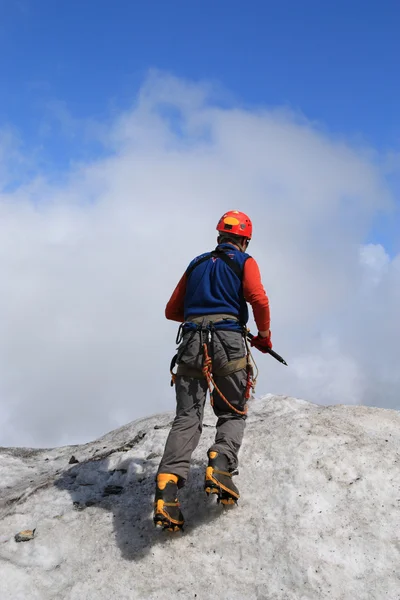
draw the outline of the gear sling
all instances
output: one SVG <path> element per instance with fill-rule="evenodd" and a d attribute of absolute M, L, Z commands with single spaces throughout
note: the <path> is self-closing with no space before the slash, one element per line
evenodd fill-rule
<path fill-rule="evenodd" d="M 192 331 L 183 347 L 172 358 L 170 367 L 171 379 L 171 387 L 175 384 L 176 376 L 185 376 L 197 378 L 206 378 L 210 395 L 210 402 L 213 407 L 213 398 L 212 393 L 214 389 L 232 411 L 240 415 L 247 415 L 247 404 L 243 412 L 234 407 L 222 393 L 216 384 L 213 375 L 226 376 L 245 368 L 247 372 L 246 388 L 244 397 L 246 401 L 250 398 L 252 389 L 254 391 L 256 383 L 256 377 L 253 372 L 256 366 L 249 347 L 246 336 L 247 330 L 246 325 L 231 315 L 215 315 L 214 321 L 211 314 L 207 317 L 198 317 L 188 322 L 182 323 L 178 330 L 176 341 L 178 345 L 182 342 L 185 331 L 190 330 Z M 232 321 L 237 323 L 238 328 L 242 331 L 246 349 L 246 354 L 242 359 L 230 360 L 229 353 L 218 333 L 218 329 L 232 328 Z M 191 341 L 196 334 L 199 334 L 203 351 L 203 365 L 201 371 L 179 363 L 180 358 Z M 242 283 L 244 269 L 232 259 L 222 250 L 218 248 L 204 256 L 186 270 L 186 274 L 188 278 L 193 270 L 202 263 L 213 257 L 221 259 L 235 274 Z M 214 372 L 212 361 L 208 349 L 208 344 L 212 344 L 214 334 L 218 337 L 227 355 L 228 363 Z M 176 373 L 172 372 L 177 363 L 178 364 Z"/>

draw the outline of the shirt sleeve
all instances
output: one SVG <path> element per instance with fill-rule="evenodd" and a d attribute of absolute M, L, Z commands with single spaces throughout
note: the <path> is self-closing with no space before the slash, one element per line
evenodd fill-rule
<path fill-rule="evenodd" d="M 252 307 L 254 318 L 258 331 L 266 331 L 270 329 L 270 313 L 269 300 L 262 283 L 259 268 L 257 263 L 251 256 L 245 262 L 243 274 L 243 291 L 245 299 Z"/>
<path fill-rule="evenodd" d="M 186 291 L 186 287 L 187 277 L 185 272 L 177 285 L 171 297 L 166 306 L 165 315 L 167 319 L 180 322 L 184 322 L 184 300 Z"/>

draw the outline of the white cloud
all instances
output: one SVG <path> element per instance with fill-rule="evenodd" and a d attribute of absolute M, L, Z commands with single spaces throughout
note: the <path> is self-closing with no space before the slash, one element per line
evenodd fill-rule
<path fill-rule="evenodd" d="M 86 441 L 125 421 L 174 407 L 173 392 L 169 386 L 169 359 L 173 355 L 176 326 L 164 319 L 164 307 L 178 279 L 193 256 L 215 246 L 217 220 L 226 209 L 237 208 L 249 213 L 254 222 L 254 238 L 249 251 L 259 262 L 271 303 L 273 342 L 291 365 L 286 369 L 268 357 L 255 355 L 261 370 L 257 392 L 285 393 L 321 403 L 365 402 L 381 406 L 398 406 L 399 381 L 396 357 L 399 334 L 400 257 L 389 259 L 383 247 L 364 246 L 375 215 L 393 202 L 384 175 L 370 151 L 331 138 L 285 112 L 223 109 L 209 101 L 208 88 L 153 74 L 142 89 L 133 108 L 117 118 L 102 139 L 109 156 L 73 167 L 64 182 L 53 186 L 43 177 L 0 197 L 0 444 L 47 445 Z"/>
<path fill-rule="evenodd" d="M 373 244 L 369 243 L 362 246 L 360 250 L 360 261 L 365 267 L 367 277 L 371 283 L 375 285 L 378 284 L 387 273 L 390 268 L 390 257 L 381 244 Z"/>

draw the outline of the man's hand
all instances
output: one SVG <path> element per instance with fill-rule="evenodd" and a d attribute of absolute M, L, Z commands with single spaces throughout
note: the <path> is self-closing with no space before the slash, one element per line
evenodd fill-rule
<path fill-rule="evenodd" d="M 256 348 L 263 353 L 267 353 L 269 349 L 272 349 L 271 333 L 272 332 L 268 331 L 267 335 L 263 336 L 260 333 L 256 336 L 251 339 L 250 344 L 251 346 Z"/>

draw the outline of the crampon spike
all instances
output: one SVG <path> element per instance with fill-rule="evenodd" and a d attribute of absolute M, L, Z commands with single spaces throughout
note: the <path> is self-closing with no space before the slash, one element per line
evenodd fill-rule
<path fill-rule="evenodd" d="M 236 505 L 238 500 L 231 497 L 223 497 L 218 500 L 225 506 L 229 506 Z"/>
<path fill-rule="evenodd" d="M 166 530 L 172 532 L 183 531 L 183 523 L 181 524 L 176 524 L 166 519 L 159 518 L 155 518 L 154 521 L 154 525 L 160 527 L 164 530 Z"/>

